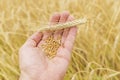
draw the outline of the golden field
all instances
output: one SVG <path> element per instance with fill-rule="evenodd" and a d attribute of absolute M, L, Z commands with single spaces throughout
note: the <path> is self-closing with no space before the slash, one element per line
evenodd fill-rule
<path fill-rule="evenodd" d="M 120 0 L 0 0 L 0 80 L 18 80 L 20 75 L 18 59 L 18 50 L 28 37 L 38 29 L 48 24 L 49 18 L 54 12 L 59 12 L 68 11 L 73 15 L 74 15 L 76 19 L 86 17 L 89 19 L 89 23 L 88 23 L 84 25 L 80 25 L 78 26 L 79 28 L 73 51 L 72 58 L 70 65 L 65 76 L 64 80 L 120 80 Z"/>

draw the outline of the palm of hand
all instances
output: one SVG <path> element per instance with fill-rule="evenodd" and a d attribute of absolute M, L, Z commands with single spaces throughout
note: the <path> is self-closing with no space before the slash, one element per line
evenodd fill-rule
<path fill-rule="evenodd" d="M 72 28 L 56 31 L 54 33 L 54 37 L 56 40 L 57 36 L 62 36 L 62 41 L 61 41 L 64 46 L 60 46 L 55 57 L 54 58 L 49 60 L 45 55 L 41 47 L 41 46 L 44 42 L 44 41 L 47 37 L 51 35 L 51 32 L 45 32 L 43 33 L 37 32 L 30 37 L 25 43 L 20 50 L 20 62 L 21 76 L 21 80 L 22 80 L 22 77 L 28 77 L 25 79 L 41 80 L 62 80 L 65 74 L 70 60 L 72 47 L 73 47 L 74 40 L 76 35 L 77 29 L 76 27 L 72 27 Z M 55 24 L 60 23 L 64 23 L 64 22 L 73 20 L 73 17 L 68 14 L 70 13 L 65 12 L 61 14 L 57 13 L 53 15 L 50 21 L 50 25 L 54 23 Z"/>

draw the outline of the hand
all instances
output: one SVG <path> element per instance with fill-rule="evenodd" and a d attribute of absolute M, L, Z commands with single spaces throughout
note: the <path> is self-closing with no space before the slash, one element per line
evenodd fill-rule
<path fill-rule="evenodd" d="M 19 51 L 20 70 L 21 71 L 20 80 L 63 80 L 65 74 L 69 64 L 71 56 L 71 53 L 72 49 L 76 34 L 77 30 L 76 26 L 71 27 L 73 28 L 69 28 L 62 30 L 56 30 L 53 35 L 56 40 L 57 36 L 61 36 L 62 37 L 61 42 L 63 46 L 61 46 L 58 48 L 56 56 L 52 59 L 48 59 L 45 55 L 40 46 L 43 44 L 44 40 L 51 35 L 51 32 L 45 31 L 47 32 L 40 33 L 42 32 L 37 32 L 30 37 L 21 48 Z M 64 12 L 60 14 L 58 13 L 56 13 L 51 17 L 50 21 L 50 25 L 56 24 L 58 23 L 62 23 L 73 20 L 73 16 L 71 16 L 68 12 Z"/>

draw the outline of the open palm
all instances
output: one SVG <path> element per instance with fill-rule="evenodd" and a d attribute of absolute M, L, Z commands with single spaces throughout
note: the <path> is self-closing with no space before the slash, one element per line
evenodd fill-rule
<path fill-rule="evenodd" d="M 56 30 L 53 34 L 50 32 L 48 31 L 42 32 L 44 33 L 38 32 L 37 32 L 30 37 L 21 48 L 19 52 L 20 69 L 21 71 L 20 80 L 63 80 L 65 74 L 69 64 L 71 56 L 71 52 L 73 45 L 77 30 L 78 29 L 74 26 L 75 27 L 65 29 L 63 30 Z M 58 36 L 60 36 L 62 37 L 61 42 L 62 45 L 61 45 L 57 51 L 57 52 L 56 56 L 52 59 L 48 59 L 45 55 L 42 49 L 41 50 L 41 45 L 44 43 L 45 39 L 49 37 L 51 34 L 53 35 L 54 35 L 55 40 Z M 55 13 L 51 18 L 50 21 L 50 25 L 52 25 L 60 23 L 64 23 L 64 22 L 73 20 L 73 16 L 71 16 L 68 12 L 64 12 L 60 14 L 59 13 Z"/>

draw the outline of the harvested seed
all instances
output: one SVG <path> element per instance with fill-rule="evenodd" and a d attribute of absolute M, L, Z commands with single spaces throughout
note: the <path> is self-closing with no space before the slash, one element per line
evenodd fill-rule
<path fill-rule="evenodd" d="M 61 45 L 59 44 L 61 44 L 61 40 L 60 35 L 57 39 L 56 41 L 53 36 L 49 36 L 45 41 L 45 43 L 41 45 L 42 48 L 45 53 L 46 56 L 50 59 L 54 57 L 55 57 L 56 54 L 58 49 Z"/>

